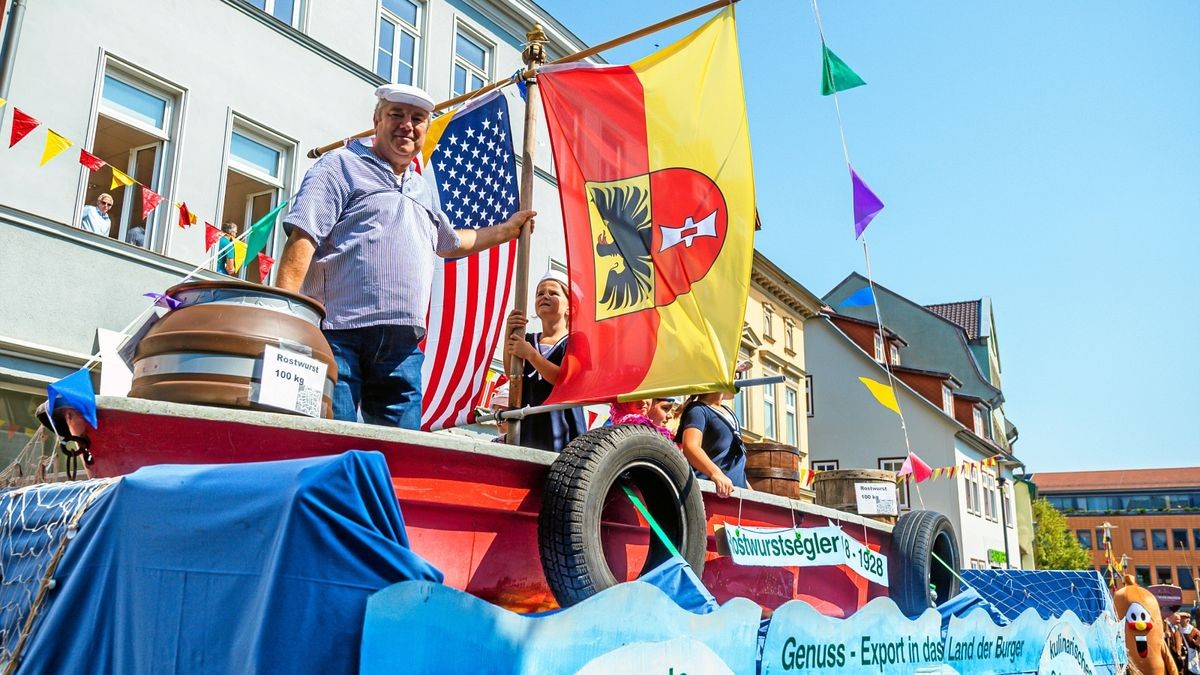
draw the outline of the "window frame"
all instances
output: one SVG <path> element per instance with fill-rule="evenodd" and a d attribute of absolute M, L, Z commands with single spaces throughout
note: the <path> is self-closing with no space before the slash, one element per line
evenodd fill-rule
<path fill-rule="evenodd" d="M 786 352 L 794 354 L 795 352 L 795 323 L 790 318 L 786 317 L 784 319 L 784 348 Z"/>
<path fill-rule="evenodd" d="M 807 417 L 811 418 L 815 416 L 815 403 L 813 387 L 813 375 L 809 374 L 805 376 L 805 396 Z"/>
<path fill-rule="evenodd" d="M 763 438 L 777 439 L 778 423 L 778 409 L 776 405 L 777 398 L 776 395 L 777 384 L 769 384 L 761 387 L 762 393 L 762 403 L 764 419 L 763 430 Z M 764 377 L 772 377 L 778 373 L 768 368 L 764 368 Z"/>
<path fill-rule="evenodd" d="M 953 392 L 949 385 L 943 382 L 942 385 L 942 408 L 943 412 L 952 417 L 954 416 L 954 399 Z"/>
<path fill-rule="evenodd" d="M 1150 539 L 1152 550 L 1170 550 L 1170 539 L 1167 535 L 1167 530 L 1163 528 L 1154 528 L 1150 530 Z M 1161 533 L 1162 537 L 1161 538 L 1162 546 L 1158 546 L 1160 540 L 1156 537 L 1156 533 Z"/>
<path fill-rule="evenodd" d="M 1147 538 L 1146 531 L 1143 527 L 1139 529 L 1130 529 L 1130 542 L 1131 550 L 1149 550 L 1149 539 Z M 1140 535 L 1141 541 L 1141 546 L 1138 545 L 1138 535 Z"/>
<path fill-rule="evenodd" d="M 884 339 L 882 335 L 882 330 L 877 330 L 873 332 L 874 359 L 876 362 L 885 363 L 885 354 Z"/>
<path fill-rule="evenodd" d="M 810 468 L 815 471 L 823 471 L 840 470 L 840 460 L 833 459 L 835 460 L 820 460 L 810 461 Z"/>
<path fill-rule="evenodd" d="M 306 0 L 294 0 L 291 21 L 286 21 L 277 16 L 274 11 L 276 0 L 263 0 L 263 7 L 259 7 L 251 0 L 247 0 L 247 3 L 275 19 L 293 28 L 300 29 L 300 20 L 303 13 L 301 8 Z"/>
<path fill-rule="evenodd" d="M 450 74 L 450 89 L 452 96 L 462 95 L 475 90 L 470 85 L 470 75 L 477 75 L 484 83 L 480 86 L 485 86 L 492 81 L 496 58 L 496 44 L 484 37 L 483 33 L 464 22 L 456 18 Z M 482 72 L 465 58 L 459 56 L 458 47 L 458 39 L 460 35 L 482 49 L 485 59 L 485 66 Z M 457 67 L 462 67 L 466 73 L 463 92 L 456 92 L 454 81 Z"/>
<path fill-rule="evenodd" d="M 375 30 L 375 48 L 372 71 L 390 83 L 396 83 L 399 59 L 400 32 L 407 32 L 414 41 L 412 71 L 412 82 L 405 82 L 419 87 L 423 79 L 421 66 L 425 42 L 423 38 L 427 12 L 426 4 L 420 0 L 403 0 L 416 6 L 416 24 L 411 24 L 384 6 L 383 0 L 378 0 Z M 382 25 L 383 20 L 393 24 L 394 30 L 389 60 L 389 71 L 387 77 L 378 73 L 378 61 L 381 49 Z"/>
<path fill-rule="evenodd" d="M 1151 567 L 1147 565 L 1140 566 L 1135 566 L 1134 570 L 1135 578 L 1139 585 L 1145 587 L 1153 584 L 1151 574 Z"/>
<path fill-rule="evenodd" d="M 1082 548 L 1086 550 L 1094 550 L 1092 538 L 1092 533 L 1090 529 L 1077 529 L 1075 532 L 1076 538 Z"/>
<path fill-rule="evenodd" d="M 1172 546 L 1172 550 L 1190 550 L 1188 546 L 1188 533 L 1187 528 L 1171 528 L 1170 533 L 1170 539 Z M 1182 538 L 1178 538 L 1176 537 L 1182 533 Z M 1182 546 L 1177 545 L 1182 542 Z"/>
<path fill-rule="evenodd" d="M 784 385 L 784 399 L 785 439 L 789 445 L 798 448 L 800 439 L 799 424 L 799 417 L 797 413 L 797 408 L 799 397 L 798 387 L 792 385 L 794 381 L 789 379 Z"/>
<path fill-rule="evenodd" d="M 773 305 L 764 302 L 762 305 L 763 323 L 763 338 L 774 341 L 774 317 L 775 313 Z"/>
<path fill-rule="evenodd" d="M 1154 572 L 1155 570 L 1154 578 L 1156 584 L 1174 585 L 1174 571 L 1171 566 L 1155 565 Z M 1162 573 L 1165 569 L 1167 573 L 1164 580 Z"/>
<path fill-rule="evenodd" d="M 899 346 L 894 342 L 890 342 L 888 346 L 889 357 L 892 365 L 901 365 Z"/>
<path fill-rule="evenodd" d="M 909 483 L 906 477 L 906 479 L 897 483 L 897 497 L 899 509 L 901 511 L 911 510 Z M 907 458 L 903 457 L 881 457 L 877 459 L 877 467 L 881 470 L 898 472 Z"/>

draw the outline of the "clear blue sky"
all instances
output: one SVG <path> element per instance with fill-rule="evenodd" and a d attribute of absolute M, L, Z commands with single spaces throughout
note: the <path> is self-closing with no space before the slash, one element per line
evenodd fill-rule
<path fill-rule="evenodd" d="M 887 206 L 867 231 L 875 280 L 921 304 L 991 297 L 996 315 L 1008 414 L 1022 434 L 1015 449 L 1031 472 L 1200 465 L 1200 325 L 1195 304 L 1200 212 L 1200 2 L 1181 0 L 1146 2 L 1078 0 L 988 2 L 912 1 L 873 2 L 841 0 L 820 5 L 827 44 L 869 83 L 840 95 L 851 161 Z M 850 192 L 832 99 L 820 96 L 820 45 L 811 5 L 798 1 L 744 0 L 736 6 L 761 222 L 757 247 L 819 297 L 852 271 L 865 272 L 862 248 L 853 238 Z M 701 0 L 537 0 L 588 44 L 595 44 L 704 4 Z M 612 64 L 635 60 L 700 25 L 697 21 L 604 54 Z"/>

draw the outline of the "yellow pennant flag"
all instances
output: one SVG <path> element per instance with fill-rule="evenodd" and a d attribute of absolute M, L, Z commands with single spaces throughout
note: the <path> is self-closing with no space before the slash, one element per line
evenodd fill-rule
<path fill-rule="evenodd" d="M 868 389 L 880 404 L 898 414 L 900 414 L 900 412 L 894 391 L 891 386 L 865 377 L 859 377 L 859 379 Z"/>
<path fill-rule="evenodd" d="M 940 467 L 938 467 L 933 469 L 932 478 L 936 479 L 940 478 L 943 470 L 944 469 Z"/>
<path fill-rule="evenodd" d="M 7 102 L 7 100 L 3 98 L 0 98 L 0 107 L 3 107 Z"/>
<path fill-rule="evenodd" d="M 133 185 L 136 181 L 129 176 L 114 167 L 111 167 L 112 175 L 112 181 L 110 189 L 116 189 L 118 185 L 127 186 Z"/>
<path fill-rule="evenodd" d="M 40 165 L 44 165 L 50 160 L 71 146 L 73 143 L 66 138 L 52 130 L 48 130 L 48 134 Z"/>
<path fill-rule="evenodd" d="M 240 270 L 245 262 L 247 251 L 247 244 L 243 241 L 239 239 L 234 239 L 232 243 L 234 247 L 234 255 L 235 269 Z"/>

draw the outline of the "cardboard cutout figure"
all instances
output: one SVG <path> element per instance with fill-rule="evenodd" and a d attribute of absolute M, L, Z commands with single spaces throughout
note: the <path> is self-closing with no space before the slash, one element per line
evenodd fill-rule
<path fill-rule="evenodd" d="M 1137 585 L 1131 575 L 1124 575 L 1125 586 L 1114 593 L 1114 602 L 1118 617 L 1125 625 L 1125 641 L 1131 669 L 1146 675 L 1179 675 L 1176 665 L 1170 656 L 1166 642 L 1161 612 L 1157 599 L 1146 589 Z"/>

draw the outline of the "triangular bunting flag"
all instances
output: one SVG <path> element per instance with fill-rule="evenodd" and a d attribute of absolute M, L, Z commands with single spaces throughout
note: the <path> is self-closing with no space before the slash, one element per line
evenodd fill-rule
<path fill-rule="evenodd" d="M 234 255 L 235 271 L 240 271 L 246 259 L 247 247 L 246 243 L 243 240 L 235 238 L 232 242 L 234 249 Z"/>
<path fill-rule="evenodd" d="M 48 129 L 48 133 L 42 157 L 39 165 L 42 166 L 72 145 L 71 141 L 52 130 Z"/>
<path fill-rule="evenodd" d="M 40 122 L 14 106 L 13 111 L 13 118 L 10 142 L 10 148 L 12 147 L 40 125 Z"/>
<path fill-rule="evenodd" d="M 938 467 L 933 469 L 932 478 L 936 480 L 940 478 L 943 471 L 943 467 Z"/>
<path fill-rule="evenodd" d="M 119 186 L 130 186 L 137 182 L 128 175 L 114 167 L 110 166 L 112 174 L 112 181 L 109 189 L 115 189 Z"/>
<path fill-rule="evenodd" d="M 259 276 L 260 280 L 265 283 L 268 278 L 275 260 L 261 252 L 258 256 Z"/>
<path fill-rule="evenodd" d="M 98 157 L 82 149 L 80 151 L 79 163 L 87 168 L 91 171 L 97 171 L 107 163 Z"/>
<path fill-rule="evenodd" d="M 163 198 L 158 194 L 146 187 L 142 185 L 142 219 L 146 220 L 150 212 L 160 204 Z"/>
<path fill-rule="evenodd" d="M 862 180 L 854 169 L 850 167 L 852 182 L 852 195 L 855 229 L 855 239 L 859 238 L 873 219 L 884 207 L 883 203 Z"/>
<path fill-rule="evenodd" d="M 48 399 L 47 404 L 47 416 L 53 419 L 53 413 L 55 408 L 60 405 L 66 405 L 74 408 L 81 413 L 93 428 L 98 428 L 95 395 L 88 370 L 83 368 L 47 386 Z M 66 429 L 57 429 L 59 435 L 65 435 Z"/>
<path fill-rule="evenodd" d="M 177 204 L 179 211 L 179 227 L 184 228 L 189 227 L 197 222 L 196 215 L 190 212 L 185 202 Z"/>
<path fill-rule="evenodd" d="M 210 251 L 218 242 L 223 234 L 220 230 L 209 223 L 205 221 L 205 250 Z"/>
<path fill-rule="evenodd" d="M 0 98 L 0 107 L 3 107 L 7 102 L 7 100 L 2 98 Z"/>
<path fill-rule="evenodd" d="M 860 86 L 865 85 L 865 81 L 823 43 L 822 45 L 823 74 L 822 78 L 821 93 L 826 96 Z"/>
<path fill-rule="evenodd" d="M 920 483 L 932 476 L 933 470 L 913 452 L 909 452 L 901 468 L 898 472 L 898 477 L 908 475 L 912 475 L 916 483 Z"/>
<path fill-rule="evenodd" d="M 854 293 L 838 305 L 844 307 L 870 306 L 874 304 L 874 298 L 870 286 L 865 286 Z"/>
<path fill-rule="evenodd" d="M 883 383 L 864 377 L 857 378 L 864 384 L 879 403 L 899 415 L 900 412 L 894 391 L 890 385 Z"/>
<path fill-rule="evenodd" d="M 246 257 L 255 257 L 263 250 L 268 242 L 278 213 L 286 206 L 287 202 L 282 202 L 252 225 L 250 231 L 246 236 Z"/>
<path fill-rule="evenodd" d="M 143 294 L 144 297 L 152 298 L 154 301 L 153 306 L 163 307 L 169 310 L 175 309 L 181 305 L 181 301 L 161 293 L 152 292 L 148 292 Z"/>

